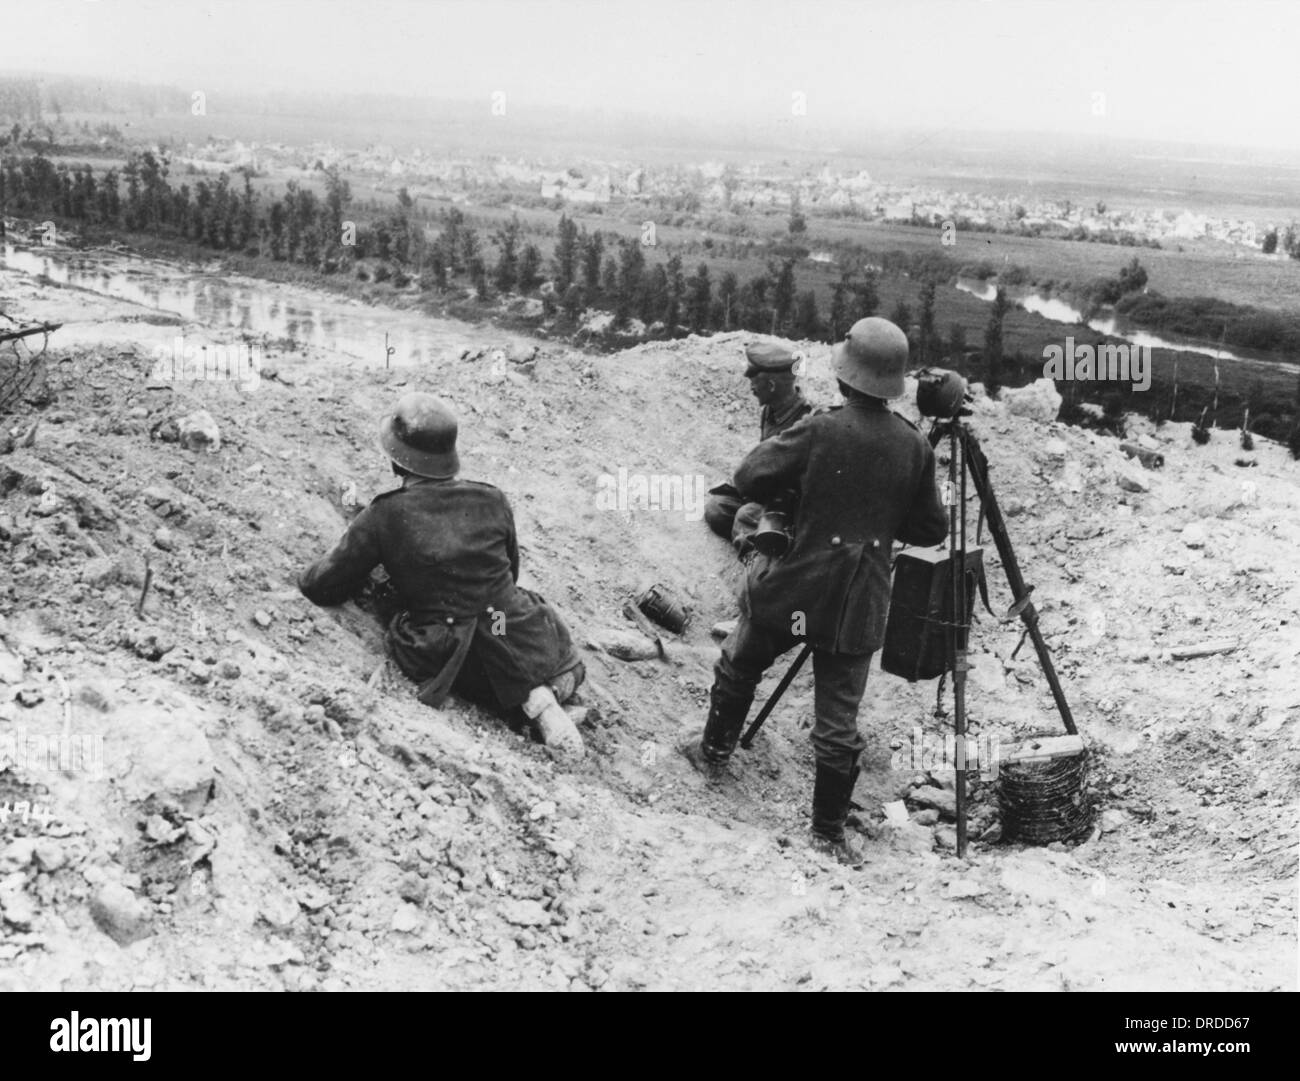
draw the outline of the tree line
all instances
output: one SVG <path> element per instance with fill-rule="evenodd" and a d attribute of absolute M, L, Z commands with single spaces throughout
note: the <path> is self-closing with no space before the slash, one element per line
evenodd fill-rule
<path fill-rule="evenodd" d="M 254 189 L 248 171 L 224 171 L 214 177 L 176 183 L 166 156 L 148 150 L 133 152 L 124 167 L 97 176 L 89 166 L 56 165 L 42 154 L 7 157 L 0 169 L 0 206 L 8 213 L 56 216 L 83 226 L 111 228 L 189 241 L 204 247 L 302 265 L 324 274 L 354 272 L 360 278 L 444 293 L 463 287 L 481 299 L 538 292 L 548 314 L 577 323 L 588 308 L 612 311 L 617 329 L 630 328 L 634 319 L 664 336 L 743 329 L 812 340 L 836 340 L 857 319 L 874 313 L 877 305 L 876 272 L 861 265 L 845 269 L 833 288 L 830 312 L 823 318 L 813 289 L 799 287 L 794 252 L 770 257 L 763 272 L 743 280 L 732 270 L 717 275 L 704 260 L 689 271 L 679 251 L 652 261 L 643 239 L 588 229 L 562 214 L 556 227 L 552 253 L 547 259 L 517 216 L 486 232 L 453 207 L 438 216 L 439 233 L 432 237 L 405 188 L 398 192 L 396 206 L 358 223 L 350 220 L 350 185 L 333 169 L 323 169 L 324 195 L 292 179 L 275 197 Z"/>
<path fill-rule="evenodd" d="M 350 186 L 334 169 L 321 168 L 324 195 L 291 180 L 277 197 L 256 191 L 246 170 L 174 185 L 166 156 L 147 151 L 132 153 L 120 174 L 112 169 L 97 178 L 89 166 L 57 166 L 41 154 L 8 157 L 0 170 L 0 206 L 20 213 L 57 215 L 75 222 L 191 241 L 201 246 L 305 266 L 323 274 L 354 273 L 358 278 L 445 295 L 462 289 L 479 300 L 537 294 L 547 315 L 577 329 L 589 308 L 612 312 L 615 330 L 629 330 L 637 319 L 652 337 L 743 330 L 808 340 L 837 341 L 858 320 L 878 313 L 880 276 L 904 276 L 920 282 L 917 312 L 900 300 L 888 317 L 911 336 L 915 357 L 924 365 L 967 356 L 965 327 L 953 323 L 945 340 L 935 325 L 936 284 L 958 274 L 959 266 L 943 252 L 886 252 L 873 255 L 845 242 L 829 245 L 840 267 L 824 317 L 813 289 L 800 287 L 795 268 L 804 251 L 788 243 L 768 248 L 765 269 L 743 280 L 731 269 L 719 274 L 704 260 L 689 272 L 679 251 L 652 261 L 644 239 L 589 229 L 561 213 L 549 259 L 530 237 L 546 235 L 536 224 L 523 225 L 517 215 L 489 230 L 454 207 L 439 212 L 433 237 L 405 188 L 398 191 L 395 206 L 355 223 Z M 1003 382 L 1002 319 L 1010 304 L 1000 288 L 979 355 L 987 384 L 995 391 Z"/>
<path fill-rule="evenodd" d="M 199 246 L 303 266 L 323 274 L 350 273 L 360 278 L 442 295 L 468 293 L 480 301 L 524 295 L 539 297 L 546 315 L 576 331 L 589 308 L 613 312 L 615 328 L 629 331 L 638 319 L 651 337 L 744 330 L 807 340 L 839 341 L 856 320 L 878 313 L 880 276 L 904 276 L 920 281 L 917 310 L 900 300 L 888 316 L 912 338 L 913 354 L 920 364 L 950 363 L 974 378 L 982 378 L 990 392 L 1041 375 L 1040 359 L 1004 355 L 1002 324 L 1011 302 L 999 284 L 980 349 L 967 350 L 965 327 L 954 322 L 945 340 L 936 327 L 935 286 L 965 270 L 941 252 L 869 254 L 850 244 L 832 245 L 840 267 L 824 317 L 812 288 L 801 288 L 795 270 L 802 251 L 791 241 L 769 246 L 764 270 L 745 279 L 701 261 L 690 272 L 678 247 L 664 259 L 650 258 L 657 248 L 632 237 L 588 229 L 561 213 L 549 257 L 532 238 L 545 239 L 546 227 L 512 218 L 489 228 L 453 206 L 430 218 L 403 188 L 389 209 L 371 208 L 366 221 L 357 221 L 349 185 L 334 169 L 322 168 L 323 194 L 292 180 L 277 194 L 255 191 L 248 172 L 235 171 L 175 184 L 165 154 L 133 152 L 123 167 L 97 176 L 89 166 L 56 165 L 41 154 L 7 157 L 0 167 L 0 209 L 11 213 L 55 216 L 81 224 L 186 240 Z M 1135 258 L 1114 278 L 1092 282 L 1089 298 L 1180 332 L 1209 330 L 1209 323 L 1193 328 L 1177 320 L 1194 307 L 1226 337 L 1263 348 L 1267 339 L 1296 343 L 1285 318 L 1206 299 L 1185 302 L 1142 292 L 1148 275 Z M 1252 409 L 1260 433 L 1282 438 L 1294 423 L 1289 415 L 1267 416 L 1262 399 Z"/>

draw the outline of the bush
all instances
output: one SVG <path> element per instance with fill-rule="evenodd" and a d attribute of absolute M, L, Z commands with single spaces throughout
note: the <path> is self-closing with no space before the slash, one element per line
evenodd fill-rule
<path fill-rule="evenodd" d="M 986 281 L 997 273 L 996 269 L 990 261 L 982 259 L 979 263 L 961 265 L 958 272 L 959 276 L 965 278 L 972 278 L 982 281 Z"/>
<path fill-rule="evenodd" d="M 1092 306 L 1115 305 L 1123 295 L 1118 279 L 1099 277 L 1094 279 L 1084 288 L 1084 295 Z"/>
<path fill-rule="evenodd" d="M 1217 340 L 1222 336 L 1226 344 L 1264 351 L 1300 352 L 1300 321 L 1293 315 L 1268 311 L 1207 297 L 1166 297 L 1154 292 L 1130 295 L 1117 304 L 1116 311 L 1139 325 L 1158 331 L 1164 331 L 1209 341 Z"/>
<path fill-rule="evenodd" d="M 1058 414 L 1058 421 L 1074 426 L 1083 427 L 1091 426 L 1094 418 L 1082 408 L 1083 403 L 1066 398 L 1063 402 Z M 1058 392 L 1062 392 L 1062 386 L 1059 382 L 1057 386 Z"/>
<path fill-rule="evenodd" d="M 1109 432 L 1122 439 L 1127 433 L 1127 423 L 1125 413 L 1125 401 L 1123 395 L 1118 392 L 1112 392 L 1103 399 L 1103 416 L 1096 426 L 1100 429 Z"/>

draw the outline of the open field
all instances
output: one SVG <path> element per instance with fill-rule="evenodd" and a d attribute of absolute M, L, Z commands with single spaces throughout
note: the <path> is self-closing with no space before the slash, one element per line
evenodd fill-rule
<path fill-rule="evenodd" d="M 811 216 L 807 233 L 798 242 L 813 250 L 830 243 L 854 242 L 875 253 L 898 250 L 908 253 L 940 250 L 962 265 L 987 261 L 996 266 L 1025 266 L 1035 282 L 1078 286 L 1096 277 L 1111 277 L 1135 254 L 1149 273 L 1149 288 L 1171 296 L 1213 296 L 1233 303 L 1300 314 L 1300 262 L 1281 255 L 1268 256 L 1214 241 L 1190 241 L 1159 249 L 986 233 L 958 233 L 954 246 L 941 246 L 939 229 L 905 225 Z M 676 248 L 712 235 L 721 240 L 729 239 L 695 225 L 672 225 L 655 219 L 668 216 L 635 202 L 614 202 L 595 213 L 590 208 L 568 207 L 563 211 L 587 229 L 630 238 L 639 236 L 643 221 L 655 221 L 661 256 L 665 258 Z M 485 222 L 504 222 L 516 213 L 524 225 L 551 239 L 561 211 L 533 206 L 486 206 L 461 204 L 466 213 Z M 355 201 L 395 207 L 398 181 L 346 173 Z M 283 191 L 288 179 L 323 196 L 324 180 L 298 171 L 277 170 L 253 180 L 254 188 L 268 197 Z M 786 239 L 786 215 L 752 213 L 734 218 L 745 222 L 755 239 Z M 742 281 L 764 271 L 766 257 L 738 261 L 707 255 L 715 279 L 731 269 Z M 821 301 L 840 272 L 832 267 L 805 264 L 798 268 L 802 288 L 815 288 Z M 456 204 L 450 199 L 419 199 L 420 206 L 447 210 Z M 176 183 L 192 183 L 202 175 L 191 178 L 179 167 L 172 176 Z M 97 169 L 120 168 L 120 159 L 94 162 Z M 693 268 L 700 259 L 686 255 L 686 263 Z"/>
<path fill-rule="evenodd" d="M 826 166 L 843 170 L 865 168 L 884 182 L 921 184 L 968 193 L 1105 202 L 1113 209 L 1164 207 L 1278 223 L 1300 217 L 1300 162 L 1284 154 L 1215 150 L 1193 146 L 1050 139 L 1036 143 L 956 130 L 939 137 L 887 132 L 847 143 L 779 124 L 706 137 L 688 124 L 668 129 L 644 119 L 628 128 L 625 117 L 579 117 L 531 110 L 526 100 L 515 100 L 506 116 L 492 117 L 485 103 L 417 104 L 376 100 L 374 111 L 361 116 L 348 109 L 257 114 L 212 95 L 205 115 L 75 114 L 69 120 L 114 124 L 132 140 L 204 143 L 215 137 L 302 147 L 305 162 L 311 144 L 353 147 L 384 145 L 403 155 L 417 146 L 434 155 L 480 159 L 493 153 L 560 163 L 597 162 L 618 167 L 709 161 L 763 164 L 765 171 L 795 179 Z M 1150 275 L 1149 288 L 1174 296 L 1207 296 L 1278 311 L 1300 312 L 1300 262 L 1211 241 L 1167 241 L 1161 250 L 1005 235 L 958 233 L 956 246 L 942 250 L 961 263 L 1022 264 L 1038 282 L 1075 283 L 1110 274 L 1136 253 Z M 938 229 L 822 217 L 809 207 L 809 231 L 801 241 L 812 249 L 827 242 L 853 242 L 873 251 L 938 249 Z M 785 213 L 730 214 L 706 208 L 687 226 L 655 222 L 665 249 L 703 237 L 702 223 L 719 218 L 740 221 L 758 238 L 785 236 Z M 637 235 L 641 221 L 670 217 L 642 203 L 617 201 L 603 208 L 566 208 L 581 224 L 626 236 Z M 464 208 L 476 218 L 503 219 L 515 211 L 527 223 L 551 230 L 559 213 L 547 209 L 472 205 Z M 401 180 L 349 174 L 355 200 L 391 201 Z M 321 191 L 314 179 L 296 170 L 276 170 L 254 182 L 260 191 L 275 192 L 290 178 Z M 821 296 L 828 276 L 802 271 Z M 762 271 L 760 259 L 748 268 L 730 267 L 743 279 Z M 495 199 L 510 195 L 510 188 L 484 188 Z"/>

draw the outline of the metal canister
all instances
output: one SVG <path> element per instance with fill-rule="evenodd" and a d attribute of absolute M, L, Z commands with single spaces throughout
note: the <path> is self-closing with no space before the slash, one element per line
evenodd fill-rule
<path fill-rule="evenodd" d="M 674 633 L 681 633 L 689 622 L 689 613 L 684 603 L 667 587 L 660 583 L 652 586 L 637 597 L 636 603 L 639 609 L 650 619 Z"/>
<path fill-rule="evenodd" d="M 768 508 L 761 516 L 756 529 L 750 539 L 755 549 L 765 555 L 775 558 L 783 557 L 791 545 L 791 521 L 789 515 L 780 510 Z"/>

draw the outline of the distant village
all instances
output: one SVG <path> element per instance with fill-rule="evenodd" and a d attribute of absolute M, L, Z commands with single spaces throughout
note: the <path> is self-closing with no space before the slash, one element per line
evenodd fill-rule
<path fill-rule="evenodd" d="M 375 177 L 381 187 L 405 187 L 412 198 L 438 198 L 472 206 L 490 189 L 573 205 L 626 203 L 669 204 L 691 211 L 803 212 L 812 215 L 932 225 L 950 222 L 969 228 L 1087 239 L 1089 235 L 1129 234 L 1139 243 L 1208 239 L 1259 250 L 1268 232 L 1286 224 L 1211 217 L 1175 207 L 1117 210 L 1101 204 L 1081 205 L 1067 201 L 986 195 L 876 182 L 867 171 L 839 172 L 827 167 L 813 173 L 765 165 L 736 166 L 713 162 L 659 169 L 630 163 L 584 162 L 561 168 L 527 160 L 492 157 L 450 159 L 429 155 L 418 148 L 402 156 L 382 144 L 359 150 L 341 150 L 325 143 L 302 147 L 213 139 L 203 146 L 188 145 L 176 164 L 201 172 L 241 169 L 310 174 L 335 167 L 345 174 Z"/>

